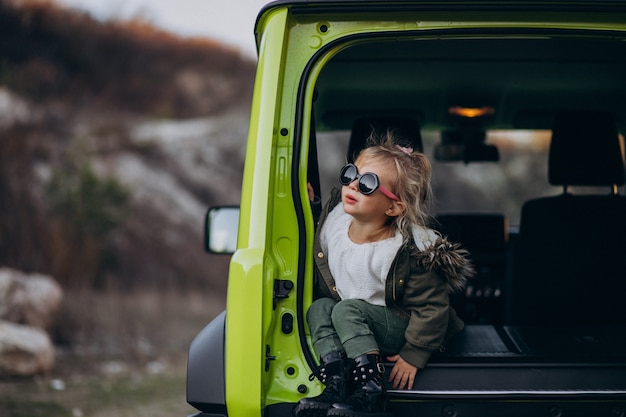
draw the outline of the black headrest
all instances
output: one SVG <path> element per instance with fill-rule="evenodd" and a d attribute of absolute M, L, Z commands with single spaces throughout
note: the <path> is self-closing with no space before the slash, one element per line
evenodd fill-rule
<path fill-rule="evenodd" d="M 356 119 L 353 123 L 347 156 L 348 162 L 354 162 L 355 157 L 364 147 L 366 140 L 374 131 L 379 135 L 385 135 L 388 130 L 392 132 L 397 140 L 399 145 L 403 146 L 412 147 L 414 150 L 422 152 L 423 148 L 421 138 L 420 126 L 416 119 L 402 117 L 377 117 L 373 118 L 362 118 Z"/>
<path fill-rule="evenodd" d="M 613 116 L 609 113 L 599 112 L 576 111 L 557 114 L 554 121 L 549 156 L 549 182 L 553 185 L 619 186 L 624 184 L 625 178 L 624 165 L 620 147 L 618 134 Z"/>

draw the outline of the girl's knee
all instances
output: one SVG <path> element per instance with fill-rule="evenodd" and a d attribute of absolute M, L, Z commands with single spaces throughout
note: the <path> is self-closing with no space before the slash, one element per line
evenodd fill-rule
<path fill-rule="evenodd" d="M 332 317 L 333 321 L 340 320 L 348 320 L 355 317 L 362 317 L 363 313 L 361 307 L 363 301 L 358 299 L 348 299 L 340 301 L 336 304 L 332 311 Z"/>
<path fill-rule="evenodd" d="M 330 317 L 334 308 L 337 303 L 336 301 L 330 298 L 321 298 L 314 301 L 309 308 L 307 312 L 307 320 L 310 320 L 311 317 L 319 316 L 321 315 Z"/>

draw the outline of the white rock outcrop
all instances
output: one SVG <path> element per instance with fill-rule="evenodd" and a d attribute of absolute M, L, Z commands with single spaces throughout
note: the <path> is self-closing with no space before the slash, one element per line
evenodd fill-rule
<path fill-rule="evenodd" d="M 18 270 L 7 268 L 0 268 L 0 319 L 43 329 L 49 329 L 60 306 L 63 294 L 60 285 L 50 276 L 39 274 L 26 274 Z"/>
<path fill-rule="evenodd" d="M 13 323 L 6 321 L 0 321 L 0 374 L 19 376 L 27 376 L 49 372 L 53 368 L 55 360 L 55 354 L 54 347 L 49 336 L 44 330 L 37 328 Z"/>
<path fill-rule="evenodd" d="M 0 268 L 0 374 L 20 376 L 26 376 L 48 372 L 53 368 L 55 361 L 55 349 L 47 330 L 51 327 L 62 300 L 62 290 L 58 283 L 51 277 L 40 274 L 26 274 L 20 271 L 8 268 Z"/>

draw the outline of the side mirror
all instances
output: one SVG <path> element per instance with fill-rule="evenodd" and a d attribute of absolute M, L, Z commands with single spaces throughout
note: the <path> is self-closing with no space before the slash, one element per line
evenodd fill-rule
<path fill-rule="evenodd" d="M 233 254 L 237 247 L 238 224 L 240 211 L 239 207 L 233 206 L 211 207 L 207 213 L 205 220 L 205 250 L 210 253 L 217 254 Z"/>

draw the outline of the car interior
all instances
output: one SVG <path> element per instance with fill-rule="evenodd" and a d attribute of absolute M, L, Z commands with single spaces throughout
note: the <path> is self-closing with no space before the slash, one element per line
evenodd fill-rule
<path fill-rule="evenodd" d="M 325 65 L 316 81 L 309 172 L 316 194 L 323 199 L 327 188 L 336 183 L 337 170 L 346 161 L 351 161 L 370 131 L 390 129 L 428 155 L 434 165 L 465 172 L 454 177 L 439 173 L 435 193 L 457 205 L 451 209 L 435 204 L 433 227 L 468 249 L 477 272 L 463 293 L 452 296 L 452 303 L 467 326 L 421 373 L 412 392 L 390 390 L 393 399 L 428 398 L 438 395 L 505 390 L 520 397 L 575 394 L 593 399 L 626 388 L 626 208 L 623 134 L 626 130 L 626 35 L 607 30 L 584 33 L 574 30 L 468 31 L 451 35 L 441 33 L 364 37 L 336 53 Z M 542 151 L 518 157 L 509 145 L 514 142 L 530 147 L 543 143 Z M 515 138 L 497 145 L 490 139 L 495 133 Z M 484 195 L 473 191 L 476 182 L 488 184 Z M 503 199 L 490 201 L 497 188 L 505 190 Z M 410 402 L 399 402 L 396 406 L 402 411 Z M 510 174 L 516 173 L 515 181 L 507 182 Z M 462 210 L 466 198 L 471 209 Z M 546 140 L 532 142 L 537 135 Z"/>

